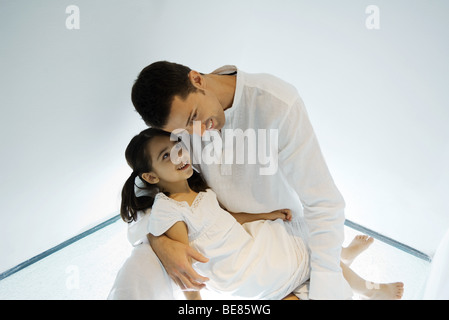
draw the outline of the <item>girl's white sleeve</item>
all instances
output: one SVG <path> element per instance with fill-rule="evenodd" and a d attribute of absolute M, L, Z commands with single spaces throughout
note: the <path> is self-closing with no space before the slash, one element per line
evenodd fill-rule
<path fill-rule="evenodd" d="M 167 201 L 163 201 L 164 205 L 158 205 L 152 209 L 149 217 L 147 227 L 147 231 L 155 236 L 159 236 L 163 234 L 174 225 L 177 221 L 185 221 L 181 210 L 182 209 L 172 205 Z M 161 204 L 160 202 L 157 204 Z"/>

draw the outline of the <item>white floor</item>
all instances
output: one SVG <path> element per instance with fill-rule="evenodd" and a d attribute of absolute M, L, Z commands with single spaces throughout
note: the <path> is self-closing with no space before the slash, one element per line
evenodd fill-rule
<path fill-rule="evenodd" d="M 126 224 L 120 220 L 86 237 L 0 281 L 0 299 L 36 299 L 69 300 L 76 299 L 101 300 L 106 299 L 115 278 L 116 274 L 124 260 L 128 257 L 131 249 L 126 237 Z M 421 299 L 429 270 L 429 263 L 379 241 L 375 241 L 373 245 L 356 259 L 352 265 L 353 270 L 366 279 L 375 282 L 391 282 L 402 281 L 405 285 L 404 299 Z M 349 243 L 355 235 L 360 233 L 347 227 L 345 245 Z M 207 294 L 201 294 L 207 299 Z"/>

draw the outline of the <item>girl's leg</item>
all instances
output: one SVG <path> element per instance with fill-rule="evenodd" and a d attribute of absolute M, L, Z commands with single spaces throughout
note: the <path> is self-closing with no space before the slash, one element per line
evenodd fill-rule
<path fill-rule="evenodd" d="M 290 294 L 283 298 L 282 300 L 300 300 L 297 296 L 292 293 L 290 293 Z"/>

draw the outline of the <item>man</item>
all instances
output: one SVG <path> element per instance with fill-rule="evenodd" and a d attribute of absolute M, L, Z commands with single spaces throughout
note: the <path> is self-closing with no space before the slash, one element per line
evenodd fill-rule
<path fill-rule="evenodd" d="M 223 135 L 226 130 L 238 130 L 242 132 L 268 130 L 276 130 L 275 153 L 271 159 L 276 161 L 275 169 L 265 174 L 261 173 L 267 162 L 252 163 L 224 162 L 212 163 L 199 163 L 199 168 L 209 186 L 215 191 L 221 204 L 231 212 L 268 212 L 282 208 L 289 208 L 295 214 L 303 217 L 308 229 L 308 244 L 311 256 L 311 272 L 309 294 L 309 299 L 346 299 L 352 296 L 351 289 L 343 277 L 340 266 L 340 255 L 343 238 L 344 212 L 344 201 L 333 181 L 324 160 L 301 98 L 293 86 L 273 76 L 265 74 L 248 74 L 232 66 L 225 66 L 209 74 L 202 74 L 179 64 L 162 61 L 151 64 L 142 70 L 132 89 L 133 104 L 147 125 L 171 132 L 178 129 L 184 129 L 193 134 L 194 123 L 200 123 L 201 134 L 208 130 L 217 130 Z M 194 271 L 189 262 L 189 257 L 204 263 L 208 260 L 193 249 L 171 240 L 164 236 L 156 237 L 148 235 L 151 246 L 170 277 L 184 290 L 202 288 L 206 279 Z M 146 263 L 152 271 L 161 267 L 152 262 L 153 267 Z M 157 298 L 156 287 L 149 296 Z M 165 275 L 161 275 L 153 283 L 160 282 Z M 137 239 L 143 237 L 141 233 L 132 235 Z M 154 287 L 150 278 L 147 287 Z M 232 161 L 236 158 L 235 152 Z"/>

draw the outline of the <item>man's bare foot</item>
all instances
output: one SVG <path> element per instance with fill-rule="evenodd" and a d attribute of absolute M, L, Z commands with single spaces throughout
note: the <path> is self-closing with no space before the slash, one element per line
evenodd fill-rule
<path fill-rule="evenodd" d="M 342 262 L 349 266 L 353 261 L 360 253 L 364 251 L 373 243 L 374 240 L 375 239 L 366 235 L 357 235 L 352 241 L 347 248 L 342 248 L 341 254 L 341 258 Z"/>
<path fill-rule="evenodd" d="M 363 292 L 359 293 L 362 298 L 373 300 L 398 300 L 402 298 L 404 291 L 404 284 L 401 282 L 392 283 L 384 284 L 380 284 L 366 281 L 366 288 Z"/>

